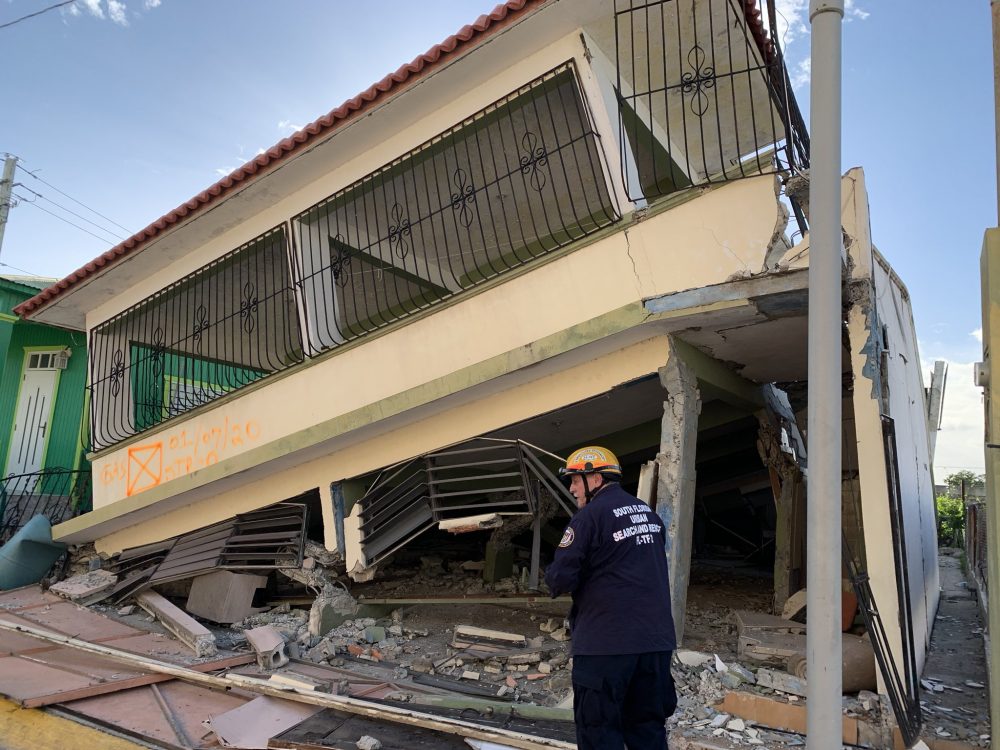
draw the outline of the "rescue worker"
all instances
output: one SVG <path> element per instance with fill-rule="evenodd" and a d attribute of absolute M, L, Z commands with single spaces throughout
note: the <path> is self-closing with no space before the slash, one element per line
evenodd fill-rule
<path fill-rule="evenodd" d="M 676 643 L 671 609 L 663 522 L 646 504 L 621 489 L 621 468 L 613 452 L 595 445 L 578 450 L 571 455 L 560 473 L 567 481 L 579 508 L 566 529 L 545 576 L 552 598 L 569 592 L 573 600 L 569 618 L 572 638 L 574 709 L 578 750 L 664 750 L 666 744 L 665 720 L 676 708 L 676 693 L 669 666 Z"/>

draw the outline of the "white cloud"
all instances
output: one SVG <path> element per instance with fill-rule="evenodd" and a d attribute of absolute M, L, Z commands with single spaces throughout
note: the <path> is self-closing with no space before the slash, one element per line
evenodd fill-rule
<path fill-rule="evenodd" d="M 145 0 L 144 6 L 146 10 L 151 10 L 156 8 L 161 5 L 161 0 Z"/>
<path fill-rule="evenodd" d="M 949 362 L 943 406 L 941 428 L 937 436 L 934 460 L 935 481 L 941 484 L 947 475 L 962 469 L 968 469 L 981 474 L 985 467 L 984 446 L 984 411 L 982 389 L 973 384 L 973 362 Z M 932 363 L 924 361 L 925 373 L 932 368 Z M 924 383 L 929 384 L 929 377 Z"/>
<path fill-rule="evenodd" d="M 787 49 L 792 43 L 801 38 L 808 38 L 810 27 L 808 15 L 808 0 L 776 0 L 775 7 L 777 19 L 777 35 L 783 49 Z M 858 5 L 858 0 L 845 0 L 845 20 L 855 20 L 866 20 L 871 14 Z M 767 13 L 766 4 L 762 7 L 766 23 Z"/>
<path fill-rule="evenodd" d="M 809 30 L 808 23 L 808 0 L 776 0 L 775 6 L 778 38 L 783 48 L 785 48 L 800 36 L 807 35 Z M 766 17 L 766 4 L 762 5 Z"/>
<path fill-rule="evenodd" d="M 128 26 L 128 22 L 126 12 L 126 7 L 124 3 L 119 0 L 107 0 L 109 18 L 115 23 L 122 26 Z"/>
<path fill-rule="evenodd" d="M 289 120 L 285 119 L 280 121 L 277 125 L 277 128 L 282 131 L 296 132 L 302 129 L 303 126 L 296 124 Z"/>
<path fill-rule="evenodd" d="M 870 16 L 870 13 L 857 6 L 856 0 L 845 0 L 845 18 L 849 21 L 853 19 L 864 20 Z"/>
<path fill-rule="evenodd" d="M 982 328 L 978 328 L 968 334 L 981 343 L 982 341 Z"/>
<path fill-rule="evenodd" d="M 69 5 L 66 10 L 68 14 L 75 17 L 80 15 L 81 11 L 79 7 L 76 3 L 72 3 L 74 4 Z"/>
<path fill-rule="evenodd" d="M 793 89 L 801 89 L 809 84 L 811 77 L 811 58 L 807 57 L 799 61 L 790 72 L 790 77 Z"/>
<path fill-rule="evenodd" d="M 100 0 L 79 0 L 86 9 L 94 16 L 101 19 L 105 18 L 103 9 L 102 9 Z"/>

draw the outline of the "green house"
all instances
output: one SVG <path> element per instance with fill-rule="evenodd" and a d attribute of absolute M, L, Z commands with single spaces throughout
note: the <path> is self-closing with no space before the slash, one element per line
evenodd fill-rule
<path fill-rule="evenodd" d="M 17 318 L 10 310 L 56 281 L 39 277 L 0 275 L 0 452 L 2 484 L 0 491 L 0 543 L 36 512 L 44 512 L 54 522 L 86 509 L 90 501 L 89 465 L 85 458 L 87 436 L 84 405 L 87 365 L 85 334 Z"/>

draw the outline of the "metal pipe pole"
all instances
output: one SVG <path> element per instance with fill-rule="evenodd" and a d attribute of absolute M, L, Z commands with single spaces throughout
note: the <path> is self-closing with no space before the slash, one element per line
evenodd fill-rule
<path fill-rule="evenodd" d="M 998 220 L 998 226 L 1000 226 L 1000 0 L 991 0 L 992 29 L 993 45 L 994 84 L 995 110 L 995 158 L 997 162 L 996 174 L 997 186 Z"/>
<path fill-rule="evenodd" d="M 810 0 L 811 66 L 810 241 L 808 329 L 808 430 L 809 446 L 808 495 L 807 610 L 808 614 L 807 657 L 808 702 L 807 750 L 840 750 L 842 746 L 841 545 L 842 381 L 841 377 L 842 303 L 842 243 L 840 207 L 841 151 L 841 42 L 845 0 Z"/>

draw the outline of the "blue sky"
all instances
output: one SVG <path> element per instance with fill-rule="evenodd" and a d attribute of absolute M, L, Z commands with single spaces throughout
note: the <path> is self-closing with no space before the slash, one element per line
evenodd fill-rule
<path fill-rule="evenodd" d="M 18 194 L 33 199 L 31 189 L 45 196 L 12 209 L 0 257 L 0 271 L 62 277 L 113 245 L 114 237 L 53 205 L 48 198 L 123 236 L 128 234 L 55 191 L 60 190 L 135 232 L 306 123 L 315 119 L 493 7 L 491 0 L 440 0 L 416 5 L 410 0 L 280 0 L 79 0 L 71 5 L 0 30 L 0 45 L 7 59 L 0 151 L 13 153 L 49 185 L 20 172 Z M 851 0 L 844 30 L 844 167 L 864 166 L 871 200 L 873 238 L 910 290 L 925 369 L 938 357 L 951 362 L 943 428 L 938 442 L 937 479 L 957 468 L 983 469 L 980 395 L 971 385 L 971 362 L 981 358 L 978 262 L 984 228 L 997 225 L 989 0 L 959 0 L 945 4 L 907 0 Z M 786 51 L 802 108 L 808 113 L 808 52 L 807 0 L 777 0 L 787 24 Z M 54 0 L 0 0 L 0 24 L 54 4 Z M 101 241 L 39 210 L 48 209 L 108 240 Z"/>

